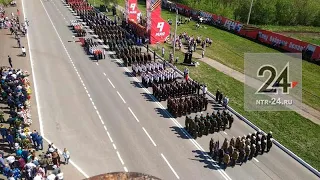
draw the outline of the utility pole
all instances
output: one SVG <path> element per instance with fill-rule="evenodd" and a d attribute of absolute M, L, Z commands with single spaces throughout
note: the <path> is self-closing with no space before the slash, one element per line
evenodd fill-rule
<path fill-rule="evenodd" d="M 251 2 L 251 3 L 250 7 L 247 21 L 247 26 L 249 24 L 251 13 L 253 4 L 253 0 Z"/>
<path fill-rule="evenodd" d="M 177 30 L 178 16 L 178 10 L 176 7 L 176 17 L 175 28 L 174 37 L 173 52 L 173 59 L 175 59 L 175 55 L 176 45 L 176 36 Z"/>

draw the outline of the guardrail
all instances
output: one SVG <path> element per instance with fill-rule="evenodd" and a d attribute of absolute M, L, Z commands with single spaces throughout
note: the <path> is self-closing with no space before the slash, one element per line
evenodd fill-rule
<path fill-rule="evenodd" d="M 317 176 L 320 177 L 320 172 L 295 154 L 284 146 L 274 139 L 272 140 L 275 145 L 285 152 L 290 156 L 301 164 Z M 243 116 L 237 112 L 232 108 L 229 106 L 227 106 L 227 109 L 232 113 L 238 117 L 239 119 L 243 121 L 256 131 L 260 131 L 266 135 L 267 134 Z M 168 62 L 156 53 L 155 53 L 158 58 L 163 62 L 164 62 L 172 68 L 176 70 L 179 74 L 183 76 L 183 72 Z M 207 94 L 210 97 L 214 99 L 215 99 L 215 97 L 212 93 L 208 91 Z M 99 10 L 94 7 L 93 7 L 98 13 L 102 13 Z M 154 51 L 149 48 L 150 53 L 151 52 L 155 52 Z M 142 45 L 145 47 L 146 49 L 146 45 Z M 191 78 L 188 79 L 192 80 Z"/>

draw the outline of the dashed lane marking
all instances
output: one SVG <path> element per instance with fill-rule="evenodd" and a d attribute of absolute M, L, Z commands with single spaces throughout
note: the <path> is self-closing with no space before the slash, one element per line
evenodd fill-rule
<path fill-rule="evenodd" d="M 113 141 L 108 131 L 107 130 L 107 134 L 111 142 L 112 144 L 113 142 Z"/>
<path fill-rule="evenodd" d="M 114 89 L 115 87 L 109 78 L 108 79 L 109 83 L 111 84 Z"/>
<path fill-rule="evenodd" d="M 138 123 L 139 121 L 139 120 L 133 112 L 129 106 L 128 108 L 129 110 L 136 120 Z"/>
<path fill-rule="evenodd" d="M 138 82 L 140 87 L 144 90 L 159 107 L 162 108 L 165 113 L 169 116 L 171 121 L 179 127 L 180 127 L 183 134 L 187 137 L 188 137 L 192 144 L 199 150 L 203 151 L 201 154 L 206 158 L 208 162 L 210 162 L 213 167 L 215 167 L 222 176 L 223 177 L 227 180 L 232 180 L 220 167 L 205 151 L 198 143 L 197 141 L 196 141 L 184 130 L 182 125 L 174 118 L 172 116 L 161 103 L 157 101 L 157 100 L 148 89 L 146 89 L 142 84 L 141 86 L 141 81 L 137 79 L 137 77 L 132 76 L 134 80 Z M 132 71 L 131 73 L 128 68 L 124 68 L 124 69 L 132 75 Z"/>
<path fill-rule="evenodd" d="M 257 160 L 254 156 L 253 159 L 257 162 L 259 162 L 259 160 Z"/>
<path fill-rule="evenodd" d="M 105 131 L 107 131 L 107 127 L 105 125 L 104 127 Z"/>
<path fill-rule="evenodd" d="M 227 135 L 229 135 L 224 131 L 222 132 Z"/>
<path fill-rule="evenodd" d="M 155 147 L 158 146 L 156 144 L 148 133 L 144 127 L 142 127 L 142 128 L 148 137 Z"/>
<path fill-rule="evenodd" d="M 116 150 L 117 149 L 115 144 L 113 142 L 113 148 Z"/>
<path fill-rule="evenodd" d="M 126 104 L 126 102 L 118 91 L 117 92 L 117 93 L 124 103 Z"/>
<path fill-rule="evenodd" d="M 96 65 L 100 65 L 97 63 L 96 61 Z"/>
<path fill-rule="evenodd" d="M 104 74 L 105 77 L 106 75 L 106 73 L 102 73 Z"/>
<path fill-rule="evenodd" d="M 75 66 L 69 53 L 60 36 L 51 18 L 42 1 L 40 0 L 41 3 L 51 23 L 54 30 L 55 30 L 56 34 L 58 37 L 63 48 L 64 48 L 65 52 L 68 57 L 69 60 L 72 64 L 75 70 L 76 70 L 78 69 Z M 89 177 L 86 173 L 75 164 L 71 161 L 69 162 L 74 165 L 78 171 L 79 170 L 87 179 Z M 117 152 L 118 156 L 123 166 L 124 163 L 118 151 Z M 77 70 L 75 73 L 78 75 L 78 76 L 81 82 L 83 82 L 81 77 Z M 108 131 L 107 132 L 107 133 L 111 142 L 113 143 L 113 140 L 112 140 L 110 135 Z M 90 96 L 90 100 L 94 106 L 94 104 L 92 98 Z M 40 129 L 41 131 L 41 128 L 43 133 L 43 128 L 41 124 Z M 30 53 L 30 49 L 29 47 L 29 51 Z M 42 122 L 39 123 L 42 124 Z M 29 37 L 28 40 L 29 42 Z"/>
<path fill-rule="evenodd" d="M 179 176 L 178 175 L 172 167 L 164 155 L 161 153 L 161 155 L 164 160 L 167 164 L 176 177 L 178 180 L 179 178 Z"/>
<path fill-rule="evenodd" d="M 118 157 L 120 160 L 123 166 L 124 164 L 124 163 L 121 157 L 119 152 L 117 150 L 116 154 L 117 152 Z"/>
<path fill-rule="evenodd" d="M 124 168 L 125 172 L 128 172 L 128 170 L 125 166 Z"/>

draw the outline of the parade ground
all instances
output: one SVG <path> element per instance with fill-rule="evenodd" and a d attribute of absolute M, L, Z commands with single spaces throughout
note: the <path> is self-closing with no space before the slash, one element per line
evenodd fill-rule
<path fill-rule="evenodd" d="M 235 117 L 232 129 L 218 132 L 195 140 L 190 138 L 183 129 L 185 117 L 174 118 L 166 111 L 166 102 L 158 102 L 152 95 L 152 90 L 141 87 L 141 77 L 132 77 L 130 68 L 123 67 L 120 60 L 113 59 L 108 56 L 104 60 L 94 61 L 85 53 L 78 39 L 74 42 L 73 34 L 70 27 L 70 21 L 77 19 L 62 0 L 22 0 L 21 12 L 29 19 L 27 56 L 31 59 L 22 59 L 30 64 L 30 72 L 32 71 L 34 89 L 33 94 L 35 101 L 33 116 L 36 116 L 42 136 L 61 150 L 66 147 L 71 155 L 71 161 L 68 168 L 64 169 L 65 179 L 82 179 L 105 173 L 123 171 L 146 173 L 164 179 L 224 179 L 229 180 L 242 179 L 249 180 L 306 179 L 311 180 L 319 178 L 279 148 L 274 144 L 270 152 L 256 157 L 241 166 L 229 167 L 224 171 L 207 156 L 210 138 L 221 141 L 255 132 L 252 128 Z M 7 65 L 6 54 L 1 53 L 1 63 Z M 213 107 L 211 103 L 208 112 L 213 111 Z"/>

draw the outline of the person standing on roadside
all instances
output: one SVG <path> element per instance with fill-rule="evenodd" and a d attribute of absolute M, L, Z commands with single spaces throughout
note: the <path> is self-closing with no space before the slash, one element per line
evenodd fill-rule
<path fill-rule="evenodd" d="M 11 68 L 13 67 L 12 62 L 12 60 L 10 56 L 8 54 L 8 61 Z"/>
<path fill-rule="evenodd" d="M 64 150 L 62 154 L 64 158 L 65 162 L 65 164 L 68 164 L 70 158 L 70 154 L 68 150 L 65 148 L 64 149 Z"/>

